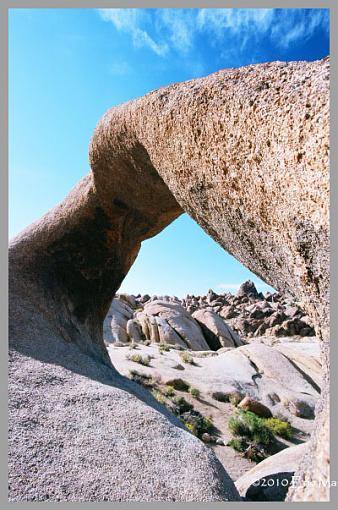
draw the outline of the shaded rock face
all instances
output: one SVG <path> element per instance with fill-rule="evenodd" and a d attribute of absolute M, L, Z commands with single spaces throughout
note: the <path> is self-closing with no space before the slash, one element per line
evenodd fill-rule
<path fill-rule="evenodd" d="M 296 479 L 292 479 L 295 473 L 301 460 L 308 450 L 308 443 L 290 447 L 268 458 L 260 463 L 241 477 L 236 482 L 236 486 L 241 496 L 250 501 L 284 501 L 286 497 L 289 487 L 297 484 Z"/>
<path fill-rule="evenodd" d="M 97 125 L 90 147 L 91 174 L 80 182 L 63 202 L 12 240 L 10 247 L 10 349 L 30 358 L 72 368 L 71 358 L 75 344 L 90 364 L 93 359 L 104 364 L 115 374 L 102 340 L 102 324 L 113 296 L 137 256 L 142 240 L 154 236 L 184 211 L 188 212 L 214 240 L 273 287 L 298 297 L 323 343 L 324 365 L 327 369 L 323 396 L 317 410 L 317 429 L 299 474 L 304 480 L 328 479 L 329 450 L 328 437 L 329 215 L 328 189 L 329 185 L 329 63 L 326 59 L 317 62 L 271 63 L 221 71 L 210 76 L 160 89 L 108 111 Z M 226 495 L 217 482 L 217 467 L 210 458 L 200 471 L 214 473 L 213 482 L 201 488 L 197 476 L 193 496 L 182 493 L 182 498 L 208 501 L 237 497 L 231 489 Z M 309 484 L 295 494 L 291 492 L 287 497 L 307 500 L 328 499 L 328 491 L 322 487 L 314 493 Z M 118 471 L 128 473 L 128 461 L 122 463 L 117 459 Z M 178 459 L 172 459 L 165 472 L 175 471 Z M 157 499 L 152 491 L 144 487 L 146 500 Z M 162 496 L 175 497 L 167 484 Z M 131 485 L 125 488 L 124 499 L 131 498 Z M 113 486 L 108 498 L 119 498 Z M 193 445 L 187 455 L 193 457 L 195 453 Z M 26 399 L 34 399 L 33 392 Z"/>

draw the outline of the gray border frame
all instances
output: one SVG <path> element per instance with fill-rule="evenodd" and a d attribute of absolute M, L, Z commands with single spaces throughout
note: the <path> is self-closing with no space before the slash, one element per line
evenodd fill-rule
<path fill-rule="evenodd" d="M 0 184 L 1 199 L 0 204 L 0 258 L 1 262 L 0 285 L 1 304 L 0 308 L 1 318 L 0 322 L 1 342 L 0 352 L 2 400 L 1 425 L 1 445 L 0 500 L 3 508 L 32 508 L 36 503 L 9 503 L 7 499 L 7 390 L 7 348 L 8 326 L 7 314 L 8 306 L 8 270 L 7 257 L 8 235 L 8 73 L 8 38 L 7 9 L 12 8 L 87 8 L 110 7 L 166 8 L 205 7 L 211 8 L 220 7 L 247 7 L 261 8 L 273 7 L 294 8 L 301 7 L 306 8 L 315 7 L 330 8 L 331 20 L 331 42 L 330 46 L 331 60 L 331 134 L 337 132 L 337 105 L 333 100 L 337 95 L 337 79 L 335 61 L 337 39 L 334 27 L 338 8 L 334 0 L 328 0 L 321 2 L 314 0 L 254 1 L 240 0 L 234 1 L 214 0 L 153 0 L 8 0 L 1 0 L 0 9 L 0 41 L 1 63 L 0 107 L 1 117 L 0 130 L 1 140 L 0 159 L 1 163 Z M 331 220 L 331 310 L 337 310 L 337 295 L 338 279 L 335 261 L 337 253 L 337 240 L 333 233 L 338 232 L 338 200 L 336 200 L 337 188 L 337 176 L 333 170 L 336 166 L 336 143 L 331 135 Z M 331 336 L 334 340 L 331 344 L 331 388 L 335 393 L 331 399 L 331 433 L 337 430 L 337 409 L 334 404 L 338 379 L 335 372 L 337 368 L 337 341 L 334 335 L 338 333 L 338 319 L 335 313 L 331 311 Z M 159 503 L 106 503 L 118 509 L 139 508 L 209 508 L 216 509 L 236 505 L 244 505 L 248 503 Z M 331 436 L 331 479 L 336 481 L 338 477 L 337 464 L 337 445 Z M 70 504 L 75 508 L 95 508 L 103 503 L 59 503 L 57 508 L 65 508 Z M 331 503 L 325 503 L 325 508 L 331 507 L 337 500 L 337 489 L 331 488 Z M 260 508 L 262 503 L 250 503 L 250 507 Z M 268 503 L 268 506 L 277 506 L 284 503 Z M 51 503 L 38 503 L 39 509 L 43 505 L 51 505 Z M 321 503 L 307 503 L 315 506 Z M 292 506 L 298 503 L 287 503 Z"/>

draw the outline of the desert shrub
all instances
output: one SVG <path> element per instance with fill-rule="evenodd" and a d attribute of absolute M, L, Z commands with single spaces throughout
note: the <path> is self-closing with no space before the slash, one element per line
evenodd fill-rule
<path fill-rule="evenodd" d="M 214 425 L 212 420 L 211 417 L 203 417 L 202 428 L 201 433 L 208 432 L 206 433 L 210 433 L 214 429 Z"/>
<path fill-rule="evenodd" d="M 204 417 L 201 413 L 195 410 L 191 409 L 182 413 L 180 416 L 181 420 L 190 431 L 196 436 L 201 437 L 205 433 L 210 433 L 214 428 L 213 422 L 212 422 L 211 418 Z"/>
<path fill-rule="evenodd" d="M 195 365 L 195 362 L 192 356 L 186 351 L 181 351 L 179 355 L 183 363 L 194 365 Z"/>
<path fill-rule="evenodd" d="M 228 422 L 228 427 L 231 433 L 235 435 L 236 436 L 246 436 L 247 434 L 247 428 L 243 422 L 236 416 L 231 416 Z"/>
<path fill-rule="evenodd" d="M 175 396 L 172 400 L 173 404 L 176 406 L 176 410 L 177 414 L 181 414 L 192 410 L 193 409 L 193 405 L 192 405 L 183 398 L 185 397 L 179 396 Z"/>
<path fill-rule="evenodd" d="M 163 343 L 159 345 L 159 352 L 161 353 L 165 352 L 169 352 L 170 351 L 170 347 L 169 344 Z"/>
<path fill-rule="evenodd" d="M 159 403 L 163 404 L 167 403 L 166 402 L 165 398 L 161 392 L 157 390 L 153 390 L 152 393 L 154 397 Z"/>
<path fill-rule="evenodd" d="M 274 435 L 272 431 L 264 424 L 266 420 L 249 411 L 245 411 L 241 410 L 236 416 L 231 417 L 229 421 L 228 426 L 230 430 L 234 435 L 243 436 L 251 440 L 257 444 L 261 444 L 267 446 L 271 445 L 274 441 Z"/>
<path fill-rule="evenodd" d="M 228 394 L 228 396 L 229 402 L 235 406 L 236 406 L 241 402 L 244 397 L 243 394 L 237 391 L 235 391 L 233 392 Z"/>
<path fill-rule="evenodd" d="M 197 436 L 198 434 L 198 432 L 195 424 L 188 422 L 183 422 L 186 427 L 193 435 Z"/>
<path fill-rule="evenodd" d="M 291 439 L 292 437 L 292 430 L 291 426 L 288 422 L 275 417 L 271 417 L 273 418 L 268 418 L 264 420 L 264 425 L 274 434 L 278 436 L 282 437 L 286 439 Z"/>
<path fill-rule="evenodd" d="M 145 366 L 149 366 L 150 362 L 150 357 L 148 356 L 143 356 L 139 354 L 133 354 L 131 355 L 127 355 L 126 359 L 127 359 L 136 363 L 138 363 Z"/>
<path fill-rule="evenodd" d="M 130 370 L 129 373 L 129 378 L 135 382 L 144 386 L 151 387 L 155 384 L 153 380 L 151 375 L 141 373 L 135 370 Z"/>
<path fill-rule="evenodd" d="M 163 394 L 168 397 L 171 397 L 175 395 L 175 390 L 173 386 L 169 385 L 165 385 L 162 391 Z"/>
<path fill-rule="evenodd" d="M 198 389 L 191 386 L 189 388 L 189 392 L 194 398 L 198 399 L 200 396 L 200 391 Z"/>
<path fill-rule="evenodd" d="M 248 446 L 248 445 L 247 441 L 243 438 L 232 438 L 226 445 L 231 447 L 237 451 L 244 452 Z"/>
<path fill-rule="evenodd" d="M 189 385 L 187 382 L 180 378 L 176 378 L 168 381 L 167 380 L 167 385 L 172 386 L 175 390 L 182 391 L 188 391 L 189 389 Z"/>

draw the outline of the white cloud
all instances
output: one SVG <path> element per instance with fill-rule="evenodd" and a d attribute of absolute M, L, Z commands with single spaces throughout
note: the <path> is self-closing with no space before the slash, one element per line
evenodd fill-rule
<path fill-rule="evenodd" d="M 158 43 L 149 35 L 147 31 L 139 26 L 147 22 L 148 17 L 144 11 L 140 9 L 115 9 L 99 9 L 99 13 L 103 20 L 113 23 L 116 29 L 120 31 L 123 31 L 132 35 L 133 44 L 137 47 L 142 47 L 144 46 L 149 48 L 159 56 L 164 56 L 168 50 L 168 47 L 166 43 Z"/>
<path fill-rule="evenodd" d="M 278 13 L 278 23 L 273 25 L 271 31 L 272 38 L 281 48 L 287 48 L 298 41 L 310 38 L 316 30 L 320 28 L 329 31 L 329 17 L 328 10 L 318 9 L 308 9 L 302 12 L 296 9 L 281 9 Z"/>
<path fill-rule="evenodd" d="M 223 36 L 226 31 L 238 34 L 245 32 L 255 33 L 257 30 L 261 33 L 266 32 L 270 27 L 274 14 L 274 9 L 200 9 L 197 15 L 197 22 L 200 29 L 214 32 L 219 37 Z"/>
<path fill-rule="evenodd" d="M 196 20 L 196 16 L 191 9 L 158 9 L 160 20 L 159 26 L 162 31 L 167 32 L 167 36 L 169 41 L 175 49 L 185 53 L 192 49 L 197 25 Z"/>
<path fill-rule="evenodd" d="M 215 9 L 211 8 L 197 9 L 171 9 L 167 8 L 153 9 L 116 9 L 99 9 L 98 11 L 103 20 L 111 22 L 117 30 L 130 34 L 135 47 L 147 47 L 159 56 L 164 57 L 174 50 L 185 56 L 196 49 L 196 39 L 201 36 L 208 37 L 211 42 L 223 41 L 229 46 L 222 51 L 236 51 L 238 55 L 254 41 L 265 40 L 267 45 L 272 42 L 280 48 L 285 49 L 299 41 L 307 40 L 319 28 L 328 29 L 328 9 L 283 9 L 233 8 Z"/>
<path fill-rule="evenodd" d="M 99 13 L 103 20 L 112 22 L 118 30 L 131 31 L 138 27 L 139 23 L 141 22 L 144 17 L 143 11 L 139 9 L 126 9 L 113 8 L 109 9 L 98 9 Z"/>
<path fill-rule="evenodd" d="M 167 53 L 168 49 L 168 45 L 166 43 L 160 44 L 156 43 L 149 35 L 146 31 L 136 28 L 133 33 L 133 42 L 136 47 L 140 47 L 144 46 L 148 47 L 159 56 L 163 56 Z"/>

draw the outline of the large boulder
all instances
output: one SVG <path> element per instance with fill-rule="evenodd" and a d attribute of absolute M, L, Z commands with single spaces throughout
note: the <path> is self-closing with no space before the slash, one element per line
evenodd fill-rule
<path fill-rule="evenodd" d="M 114 342 L 126 342 L 130 340 L 127 330 L 127 322 L 131 319 L 133 315 L 133 311 L 131 307 L 121 299 L 113 299 L 107 315 L 104 321 L 103 326 L 103 337 L 105 341 L 109 343 Z"/>
<path fill-rule="evenodd" d="M 143 325 L 147 318 L 149 322 L 155 322 L 158 330 L 157 341 L 172 344 L 178 344 L 193 350 L 208 350 L 209 347 L 205 339 L 200 326 L 191 316 L 187 310 L 178 303 L 166 301 L 156 300 L 145 305 L 144 310 L 136 315 L 137 318 Z M 145 327 L 145 332 L 147 327 Z"/>
<path fill-rule="evenodd" d="M 260 402 L 257 401 L 247 396 L 244 399 L 239 402 L 238 407 L 243 410 L 252 412 L 259 416 L 264 418 L 268 418 L 272 417 L 272 414 L 269 408 Z"/>
<path fill-rule="evenodd" d="M 216 350 L 222 347 L 236 347 L 244 344 L 243 343 L 239 336 L 231 327 L 227 325 L 225 321 L 215 312 L 202 309 L 195 311 L 191 316 L 198 322 L 211 349 Z"/>
<path fill-rule="evenodd" d="M 254 283 L 250 280 L 248 280 L 241 284 L 237 293 L 238 298 L 239 297 L 247 297 L 258 298 L 259 295 Z"/>
<path fill-rule="evenodd" d="M 153 398 L 151 394 L 138 385 L 121 376 L 113 369 L 92 360 L 73 345 L 64 348 L 60 339 L 53 337 L 54 354 L 45 362 L 16 353 L 11 356 L 9 368 L 10 381 L 9 390 L 9 501 L 14 502 L 93 502 L 188 501 L 210 501 L 238 500 L 238 495 L 233 483 L 211 451 L 205 448 L 201 441 L 185 430 L 181 423 Z M 67 367 L 54 362 L 61 360 L 63 352 L 67 359 Z"/>
<path fill-rule="evenodd" d="M 226 250 L 278 291 L 298 296 L 322 343 L 324 374 L 321 400 L 317 407 L 316 426 L 310 446 L 299 472 L 304 483 L 297 493 L 290 492 L 288 498 L 308 500 L 328 500 L 328 489 L 323 485 L 314 491 L 310 482 L 319 479 L 329 480 L 328 405 L 329 271 L 329 61 L 325 59 L 317 62 L 276 62 L 220 71 L 210 76 L 156 90 L 138 99 L 111 109 L 103 116 L 94 132 L 89 151 L 91 171 L 61 203 L 11 241 L 9 260 L 10 282 L 10 348 L 13 355 L 11 382 L 18 392 L 25 395 L 25 406 L 30 409 L 35 405 L 37 378 L 23 381 L 16 377 L 20 361 L 16 353 L 41 362 L 45 369 L 51 365 L 68 367 L 76 373 L 84 367 L 104 365 L 113 368 L 103 341 L 102 324 L 111 300 L 137 256 L 142 241 L 157 234 L 185 210 Z M 131 413 L 135 402 L 128 399 L 123 407 L 122 436 L 116 448 L 110 443 L 108 468 L 99 448 L 89 448 L 98 481 L 94 488 L 88 476 L 88 466 L 80 457 L 75 477 L 92 500 L 102 495 L 99 485 L 106 476 L 109 481 L 106 498 L 110 500 L 131 500 L 141 496 L 143 500 L 155 500 L 165 477 L 162 499 L 201 500 L 208 501 L 235 497 L 230 482 L 225 483 L 210 452 L 178 434 L 175 442 L 169 422 L 161 422 L 164 453 L 161 465 L 150 460 L 147 484 L 142 467 L 130 471 L 131 462 L 138 466 L 140 451 L 148 453 L 148 459 L 158 458 L 158 441 L 147 436 L 149 405 L 140 408 L 140 420 L 134 423 Z M 46 428 L 20 419 L 22 405 L 13 405 L 10 423 L 10 437 L 13 447 L 25 460 L 10 466 L 10 475 L 21 482 L 12 486 L 10 497 L 19 500 L 28 499 L 41 485 L 41 472 L 49 476 L 55 490 L 63 486 L 72 487 L 73 477 L 66 464 L 59 469 L 61 444 L 75 444 L 72 428 L 78 428 L 76 437 L 95 447 L 97 434 L 95 415 L 87 423 L 76 405 L 67 417 L 68 428 L 50 444 L 49 459 L 52 476 L 46 472 L 43 458 L 38 456 L 28 475 L 26 467 L 33 441 L 46 441 Z M 124 456 L 120 448 L 124 440 L 129 445 L 130 429 L 143 439 Z M 51 395 L 40 391 L 41 409 L 50 410 Z M 191 469 L 191 459 L 198 458 L 195 445 L 207 461 Z M 167 474 L 184 473 L 179 490 Z M 78 484 L 63 498 L 72 500 L 80 495 Z M 53 389 L 59 396 L 63 384 L 56 378 Z M 118 397 L 112 401 L 111 414 L 118 413 Z M 84 355 L 80 364 L 71 363 L 80 351 Z M 44 369 L 41 379 L 48 377 Z M 13 424 L 18 426 L 13 436 Z"/>
<path fill-rule="evenodd" d="M 284 501 L 288 490 L 291 485 L 296 485 L 297 481 L 294 475 L 298 468 L 299 463 L 304 456 L 308 449 L 308 444 L 305 443 L 287 448 L 278 453 L 267 458 L 238 479 L 235 484 L 241 496 L 247 500 L 252 501 Z"/>

